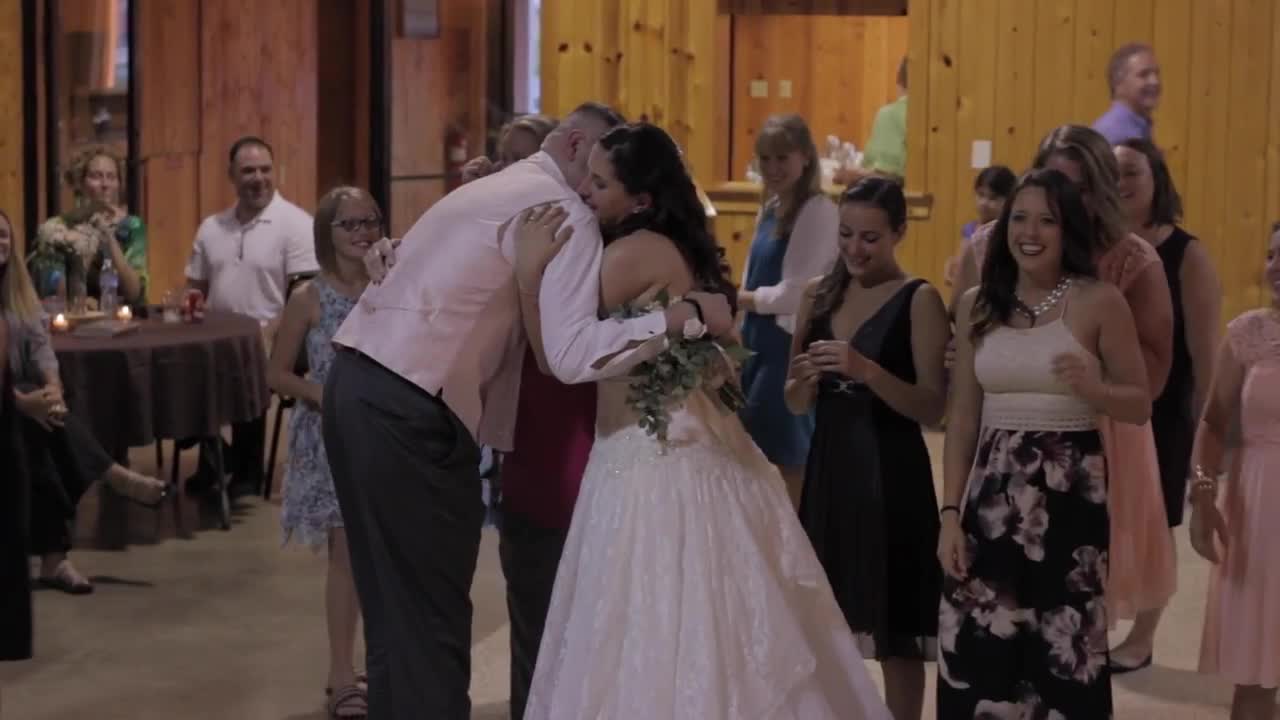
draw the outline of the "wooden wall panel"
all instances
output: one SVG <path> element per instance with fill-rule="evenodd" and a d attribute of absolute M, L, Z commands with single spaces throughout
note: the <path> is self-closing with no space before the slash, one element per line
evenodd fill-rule
<path fill-rule="evenodd" d="M 227 177 L 227 149 L 242 135 L 259 135 L 274 146 L 276 186 L 290 201 L 310 211 L 316 200 L 317 0 L 279 0 L 267 4 L 251 0 L 204 0 L 201 6 L 201 216 L 230 207 L 235 195 Z"/>
<path fill-rule="evenodd" d="M 133 39 L 137 64 L 132 70 L 132 81 L 138 94 L 140 182 L 138 215 L 148 224 L 149 301 L 159 302 L 166 291 L 180 287 L 184 282 L 184 270 L 201 216 L 200 164 L 201 160 L 201 83 L 199 43 L 192 41 L 200 35 L 200 4 L 196 2 L 170 3 L 144 2 L 137 9 L 137 36 Z"/>
<path fill-rule="evenodd" d="M 576 2 L 569 0 L 544 0 L 542 11 L 541 75 L 542 79 L 542 112 L 561 117 L 585 100 L 607 102 L 632 120 L 648 119 L 665 126 L 682 147 L 691 170 L 703 185 L 728 178 L 729 150 L 725 128 L 729 125 L 730 88 L 726 82 L 730 60 L 730 18 L 716 14 L 714 3 L 690 3 L 679 0 L 656 1 Z"/>
<path fill-rule="evenodd" d="M 825 137 L 832 134 L 863 148 L 877 109 L 896 98 L 896 73 L 899 62 L 907 54 L 908 24 L 904 17 L 834 17 L 756 15 L 733 18 L 732 178 L 741 180 L 754 154 L 755 135 L 769 115 L 796 112 L 807 118 L 821 152 L 825 149 Z M 768 97 L 752 97 L 752 81 L 767 82 Z M 783 97 L 780 82 L 791 82 L 791 97 Z"/>
<path fill-rule="evenodd" d="M 855 14 L 864 15 L 879 14 L 906 15 L 909 3 L 905 0 L 719 0 L 718 5 L 720 12 L 746 14 L 779 14 L 850 15 Z"/>
<path fill-rule="evenodd" d="M 364 23 L 366 35 L 362 37 L 358 34 L 357 15 L 369 13 L 369 5 L 351 0 L 331 0 L 317 5 L 317 44 L 325 51 L 317 53 L 316 172 L 316 198 L 320 197 L 337 185 L 355 184 L 357 143 L 355 127 L 357 115 L 367 115 L 370 107 L 368 101 L 357 102 L 358 85 L 368 85 L 368 74 L 357 76 L 358 54 L 368 51 L 368 22 Z"/>
<path fill-rule="evenodd" d="M 930 139 L 929 151 L 926 160 L 926 172 L 930 180 L 929 189 L 934 195 L 933 215 L 940 217 L 953 217 L 959 213 L 958 204 L 967 196 L 968 187 L 957 188 L 955 167 L 967 165 L 968 148 L 958 148 L 958 129 L 956 108 L 959 96 L 958 71 L 960 65 L 959 0 L 932 0 L 932 22 L 928 25 L 930 46 L 928 65 L 923 70 L 929 73 L 929 94 L 924 97 L 913 97 L 912 105 L 924 104 L 928 106 Z M 947 252 L 917 235 L 900 257 L 909 268 L 942 266 L 934 261 L 935 256 Z M 968 207 L 970 202 L 959 207 Z"/>
<path fill-rule="evenodd" d="M 0 97 L 7 98 L 0 106 L 0 206 L 11 219 L 17 248 L 25 248 L 24 201 L 24 132 L 23 103 L 14 101 L 23 97 L 22 9 L 19 2 L 0 3 Z"/>
<path fill-rule="evenodd" d="M 445 195 L 446 189 L 444 179 L 428 179 L 426 180 L 399 180 L 391 183 L 390 192 L 391 215 L 389 229 L 393 237 L 402 237 L 429 207 Z"/>
<path fill-rule="evenodd" d="M 1107 69 L 1109 59 L 1115 48 L 1115 0 L 1076 0 L 1074 27 L 1075 33 L 1073 59 L 1078 76 L 1071 88 L 1072 103 L 1071 112 L 1072 117 L 1095 117 L 1105 111 L 1110 103 Z"/>
<path fill-rule="evenodd" d="M 1035 4 L 1036 29 L 1033 73 L 1037 79 L 1035 85 L 1032 134 L 1037 138 L 1061 123 L 1061 118 L 1073 117 L 1073 92 L 1064 92 L 1063 86 L 1048 79 L 1063 72 L 1063 68 L 1076 68 L 1074 53 L 1075 46 L 1074 0 L 1040 0 Z"/>
<path fill-rule="evenodd" d="M 490 16 L 490 4 L 465 0 L 446 0 L 441 6 L 442 30 L 437 38 L 403 37 L 397 21 L 391 42 L 390 150 L 391 154 L 391 232 L 402 233 L 444 193 L 444 176 L 448 170 L 445 143 L 447 133 L 454 126 L 467 137 L 467 157 L 485 151 L 488 115 L 488 43 L 496 37 L 490 30 L 499 27 L 499 18 Z M 390 4 L 398 11 L 399 3 Z"/>
<path fill-rule="evenodd" d="M 199 46 L 194 40 L 198 36 L 200 25 L 200 4 L 196 2 L 142 2 L 137 10 L 136 67 L 132 69 L 133 81 L 139 90 L 140 128 L 138 155 L 144 162 L 153 156 L 177 153 L 198 153 L 200 149 L 201 108 L 200 97 L 201 82 Z"/>
<path fill-rule="evenodd" d="M 1262 245 L 1257 241 L 1265 237 L 1267 201 L 1265 197 L 1267 172 L 1265 147 L 1268 141 L 1268 114 L 1246 108 L 1266 108 L 1270 99 L 1271 114 L 1280 110 L 1280 98 L 1268 97 L 1268 77 L 1271 65 L 1274 0 L 1234 0 L 1231 10 L 1231 47 L 1229 73 L 1228 107 L 1239 109 L 1231 118 L 1230 130 L 1223 136 L 1229 173 L 1227 194 L 1221 226 L 1224 232 L 1219 239 L 1231 250 L 1222 254 L 1221 271 L 1235 280 L 1224 304 L 1224 312 L 1231 316 L 1262 303 L 1265 297 L 1262 286 L 1262 253 L 1248 251 Z"/>
<path fill-rule="evenodd" d="M 913 0 L 910 6 L 911 58 L 926 58 L 927 68 L 913 68 L 907 184 L 909 191 L 932 193 L 934 202 L 930 218 L 912 225 L 914 253 L 906 255 L 912 271 L 936 280 L 941 274 L 941 259 L 957 247 L 959 227 L 973 216 L 968 149 L 975 138 L 993 140 L 993 159 L 1020 171 L 1028 165 L 1041 135 L 1062 123 L 1091 124 L 1109 103 L 1105 65 L 1115 47 L 1129 41 L 1154 42 L 1163 71 L 1165 93 L 1155 119 L 1155 141 L 1165 149 L 1185 205 L 1185 226 L 1206 241 L 1228 291 L 1223 314 L 1229 317 L 1264 300 L 1260 279 L 1261 255 L 1270 221 L 1280 218 L 1280 7 L 1269 0 L 999 0 L 983 23 L 960 20 L 958 48 L 954 29 L 957 0 Z M 994 93 L 995 114 L 990 137 L 980 137 L 986 125 L 966 99 Z M 963 0 L 965 12 L 984 0 Z M 988 48 L 995 47 L 996 61 L 992 68 Z"/>
<path fill-rule="evenodd" d="M 457 38 L 452 34 L 443 34 L 440 39 L 425 40 L 395 37 L 391 42 L 391 137 L 392 141 L 391 164 L 392 177 L 405 175 L 444 174 L 444 134 L 449 118 L 442 108 L 448 104 L 448 77 L 441 71 L 448 58 L 446 45 Z"/>
<path fill-rule="evenodd" d="M 1191 140 L 1189 126 L 1192 70 L 1189 52 L 1167 52 L 1160 55 L 1162 91 L 1157 131 L 1159 141 L 1174 177 L 1187 178 L 1188 151 Z M 1160 10 L 1154 17 L 1153 42 L 1155 48 L 1191 48 L 1191 15 L 1192 0 L 1162 0 Z"/>
<path fill-rule="evenodd" d="M 200 220 L 200 162 L 198 153 L 173 153 L 152 156 L 143 161 L 140 175 L 142 179 L 141 197 L 142 215 L 148 225 L 148 260 L 150 279 L 148 291 L 149 301 L 160 302 L 167 291 L 180 288 L 185 284 L 185 268 Z"/>

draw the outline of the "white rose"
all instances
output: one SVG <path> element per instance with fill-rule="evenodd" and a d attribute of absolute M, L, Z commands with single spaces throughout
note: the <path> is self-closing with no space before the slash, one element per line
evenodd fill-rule
<path fill-rule="evenodd" d="M 687 340 L 694 340 L 699 339 L 705 336 L 707 332 L 707 326 L 695 318 L 691 318 L 684 323 L 683 328 L 683 337 Z"/>

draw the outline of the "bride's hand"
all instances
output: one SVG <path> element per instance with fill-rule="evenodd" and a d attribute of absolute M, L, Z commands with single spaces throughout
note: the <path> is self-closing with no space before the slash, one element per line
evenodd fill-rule
<path fill-rule="evenodd" d="M 573 234 L 573 226 L 563 226 L 569 213 L 560 205 L 543 205 L 522 212 L 514 222 L 513 232 L 516 245 L 516 269 L 518 282 L 523 290 L 538 287 L 543 271 Z"/>

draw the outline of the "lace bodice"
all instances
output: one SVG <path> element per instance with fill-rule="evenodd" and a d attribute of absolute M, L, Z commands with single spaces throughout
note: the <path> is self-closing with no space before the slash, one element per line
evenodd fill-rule
<path fill-rule="evenodd" d="M 1273 309 L 1247 311 L 1228 325 L 1228 336 L 1233 354 L 1245 369 L 1245 378 L 1241 393 L 1241 411 L 1242 431 L 1246 444 L 1280 445 L 1280 311 Z"/>
<path fill-rule="evenodd" d="M 1073 336 L 1061 318 L 1039 327 L 1020 329 L 998 326 L 982 338 L 975 352 L 975 374 L 984 391 L 982 421 L 984 426 L 1011 429 L 1068 431 L 1096 428 L 1096 413 L 1091 406 L 1055 377 L 1052 371 L 1052 359 L 1060 353 L 1088 353 Z"/>

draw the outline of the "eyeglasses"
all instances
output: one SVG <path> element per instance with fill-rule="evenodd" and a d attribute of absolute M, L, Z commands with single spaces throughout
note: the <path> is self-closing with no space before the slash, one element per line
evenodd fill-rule
<path fill-rule="evenodd" d="M 357 232 L 363 229 L 368 230 L 375 230 L 380 229 L 382 221 L 380 217 L 374 216 L 370 216 L 365 218 L 353 218 L 332 222 L 331 226 L 341 228 L 347 232 L 352 233 Z"/>

